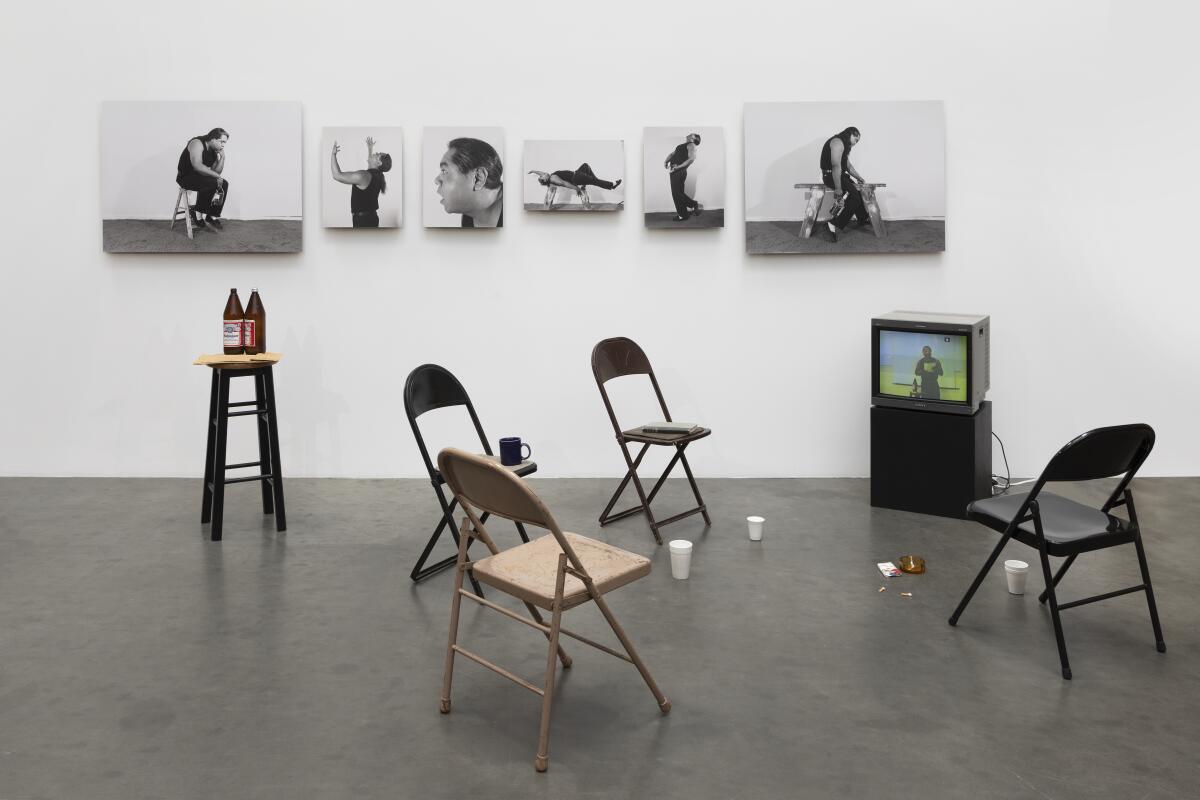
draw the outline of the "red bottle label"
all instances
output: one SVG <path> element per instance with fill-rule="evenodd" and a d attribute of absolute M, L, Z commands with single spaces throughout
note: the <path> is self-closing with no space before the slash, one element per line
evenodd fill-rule
<path fill-rule="evenodd" d="M 256 331 L 255 321 L 251 319 L 246 319 L 242 321 L 242 329 L 243 345 L 248 348 L 253 348 L 257 346 Z"/>
<path fill-rule="evenodd" d="M 223 347 L 243 347 L 243 326 L 241 322 L 236 320 L 225 320 L 223 323 Z"/>

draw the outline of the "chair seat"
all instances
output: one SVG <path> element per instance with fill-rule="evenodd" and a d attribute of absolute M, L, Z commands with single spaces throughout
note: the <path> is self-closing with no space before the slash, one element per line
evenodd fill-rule
<path fill-rule="evenodd" d="M 546 610 L 552 610 L 559 555 L 562 551 L 553 535 L 548 535 L 473 562 L 472 569 L 477 579 Z M 579 534 L 563 532 L 599 591 L 603 594 L 647 575 L 652 570 L 649 559 Z M 564 609 L 576 606 L 590 599 L 582 580 L 568 574 L 565 579 L 564 594 Z"/>
<path fill-rule="evenodd" d="M 1042 490 L 1037 497 L 1048 552 L 1052 555 L 1063 555 L 1097 549 L 1132 539 L 1124 520 L 1100 510 Z M 967 518 L 980 522 L 1002 533 L 1019 510 L 1028 495 L 1020 493 L 974 501 L 967 508 Z M 1020 525 L 1013 537 L 1036 549 L 1037 543 L 1034 522 L 1030 520 Z"/>
<path fill-rule="evenodd" d="M 516 465 L 502 465 L 498 456 L 493 455 L 477 454 L 482 458 L 486 459 L 508 470 L 519 477 L 524 477 L 537 471 L 537 466 L 536 462 L 528 461 L 523 461 Z M 433 471 L 439 482 L 444 483 L 445 482 L 439 470 L 435 469 Z"/>
<path fill-rule="evenodd" d="M 646 433 L 641 426 L 622 432 L 622 436 L 625 440 L 650 444 L 673 445 L 692 441 L 703 438 L 711 434 L 711 429 L 699 427 L 688 433 Z"/>

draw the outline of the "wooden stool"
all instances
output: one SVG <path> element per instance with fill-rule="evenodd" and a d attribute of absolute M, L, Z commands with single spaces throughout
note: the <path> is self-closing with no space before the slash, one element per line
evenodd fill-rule
<path fill-rule="evenodd" d="M 229 484 L 260 481 L 263 513 L 275 515 L 277 532 L 286 531 L 286 518 L 272 370 L 272 361 L 243 363 L 204 363 L 212 368 L 212 375 L 201 523 L 211 523 L 211 540 L 219 542 L 222 538 L 224 487 Z M 258 425 L 259 461 L 233 464 L 225 464 L 229 417 L 255 415 Z M 238 377 L 253 377 L 255 384 L 255 401 L 229 403 L 230 380 Z M 224 477 L 226 470 L 258 466 L 259 474 L 231 478 Z M 248 410 L 230 411 L 230 408 L 253 406 Z"/>
<path fill-rule="evenodd" d="M 193 239 L 193 229 L 191 215 L 194 205 L 191 201 L 189 195 L 190 190 L 180 187 L 174 207 L 171 225 L 172 230 L 180 214 L 184 216 L 187 234 L 188 239 Z"/>
<path fill-rule="evenodd" d="M 807 190 L 807 202 L 800 238 L 810 238 L 814 224 L 819 221 L 828 221 L 828 219 L 819 219 L 825 194 L 832 194 L 832 190 L 823 183 L 796 183 L 793 188 Z M 886 230 L 880 214 L 875 192 L 876 188 L 886 188 L 886 183 L 863 183 L 858 186 L 871 221 L 873 231 L 877 238 L 886 238 Z"/>

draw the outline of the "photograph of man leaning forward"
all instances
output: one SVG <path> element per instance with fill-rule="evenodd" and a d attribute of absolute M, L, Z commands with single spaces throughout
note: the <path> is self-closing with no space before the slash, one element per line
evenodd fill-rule
<path fill-rule="evenodd" d="M 870 222 L 859 185 L 867 182 L 854 168 L 849 159 L 850 151 L 862 138 L 858 128 L 851 126 L 826 140 L 821 150 L 820 167 L 824 184 L 834 190 L 835 200 L 830 219 L 825 224 L 834 243 L 854 218 L 860 225 Z"/>
<path fill-rule="evenodd" d="M 221 212 L 228 195 L 229 183 L 222 175 L 225 164 L 225 147 L 229 139 L 228 131 L 218 127 L 203 135 L 190 138 L 181 154 L 178 161 L 176 182 L 181 188 L 197 191 L 197 201 L 190 210 L 193 226 L 204 229 L 209 223 L 216 229 L 222 229 Z"/>

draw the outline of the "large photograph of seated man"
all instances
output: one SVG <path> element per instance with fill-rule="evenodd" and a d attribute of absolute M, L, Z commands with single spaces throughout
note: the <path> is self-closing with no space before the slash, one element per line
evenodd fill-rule
<path fill-rule="evenodd" d="M 879 393 L 900 397 L 967 403 L 967 336 L 952 334 L 907 332 L 880 330 L 879 335 L 879 364 L 878 385 Z"/>
<path fill-rule="evenodd" d="M 580 212 L 619 211 L 624 208 L 624 146 L 622 140 L 528 140 L 524 143 L 523 186 L 525 211 Z"/>
<path fill-rule="evenodd" d="M 426 127 L 423 134 L 422 159 L 425 172 L 422 183 L 423 221 L 426 228 L 501 228 L 504 223 L 504 138 L 502 129 L 494 127 Z"/>
<path fill-rule="evenodd" d="M 943 107 L 940 102 L 838 102 L 752 103 L 745 106 L 746 251 L 753 254 L 816 253 L 928 253 L 945 251 L 945 140 Z"/>
<path fill-rule="evenodd" d="M 674 229 L 719 228 L 724 226 L 725 182 L 725 150 L 723 129 L 719 127 L 648 127 L 643 130 L 643 163 L 644 223 L 647 228 Z"/>
<path fill-rule="evenodd" d="M 322 130 L 320 171 L 322 224 L 325 228 L 399 228 L 403 219 L 403 135 L 400 127 L 363 126 L 359 127 L 327 127 Z"/>
<path fill-rule="evenodd" d="M 224 252 L 239 253 L 298 252 L 302 245 L 301 119 L 299 103 L 261 102 L 163 102 L 105 102 L 101 109 L 101 208 L 104 251 L 114 253 Z"/>

